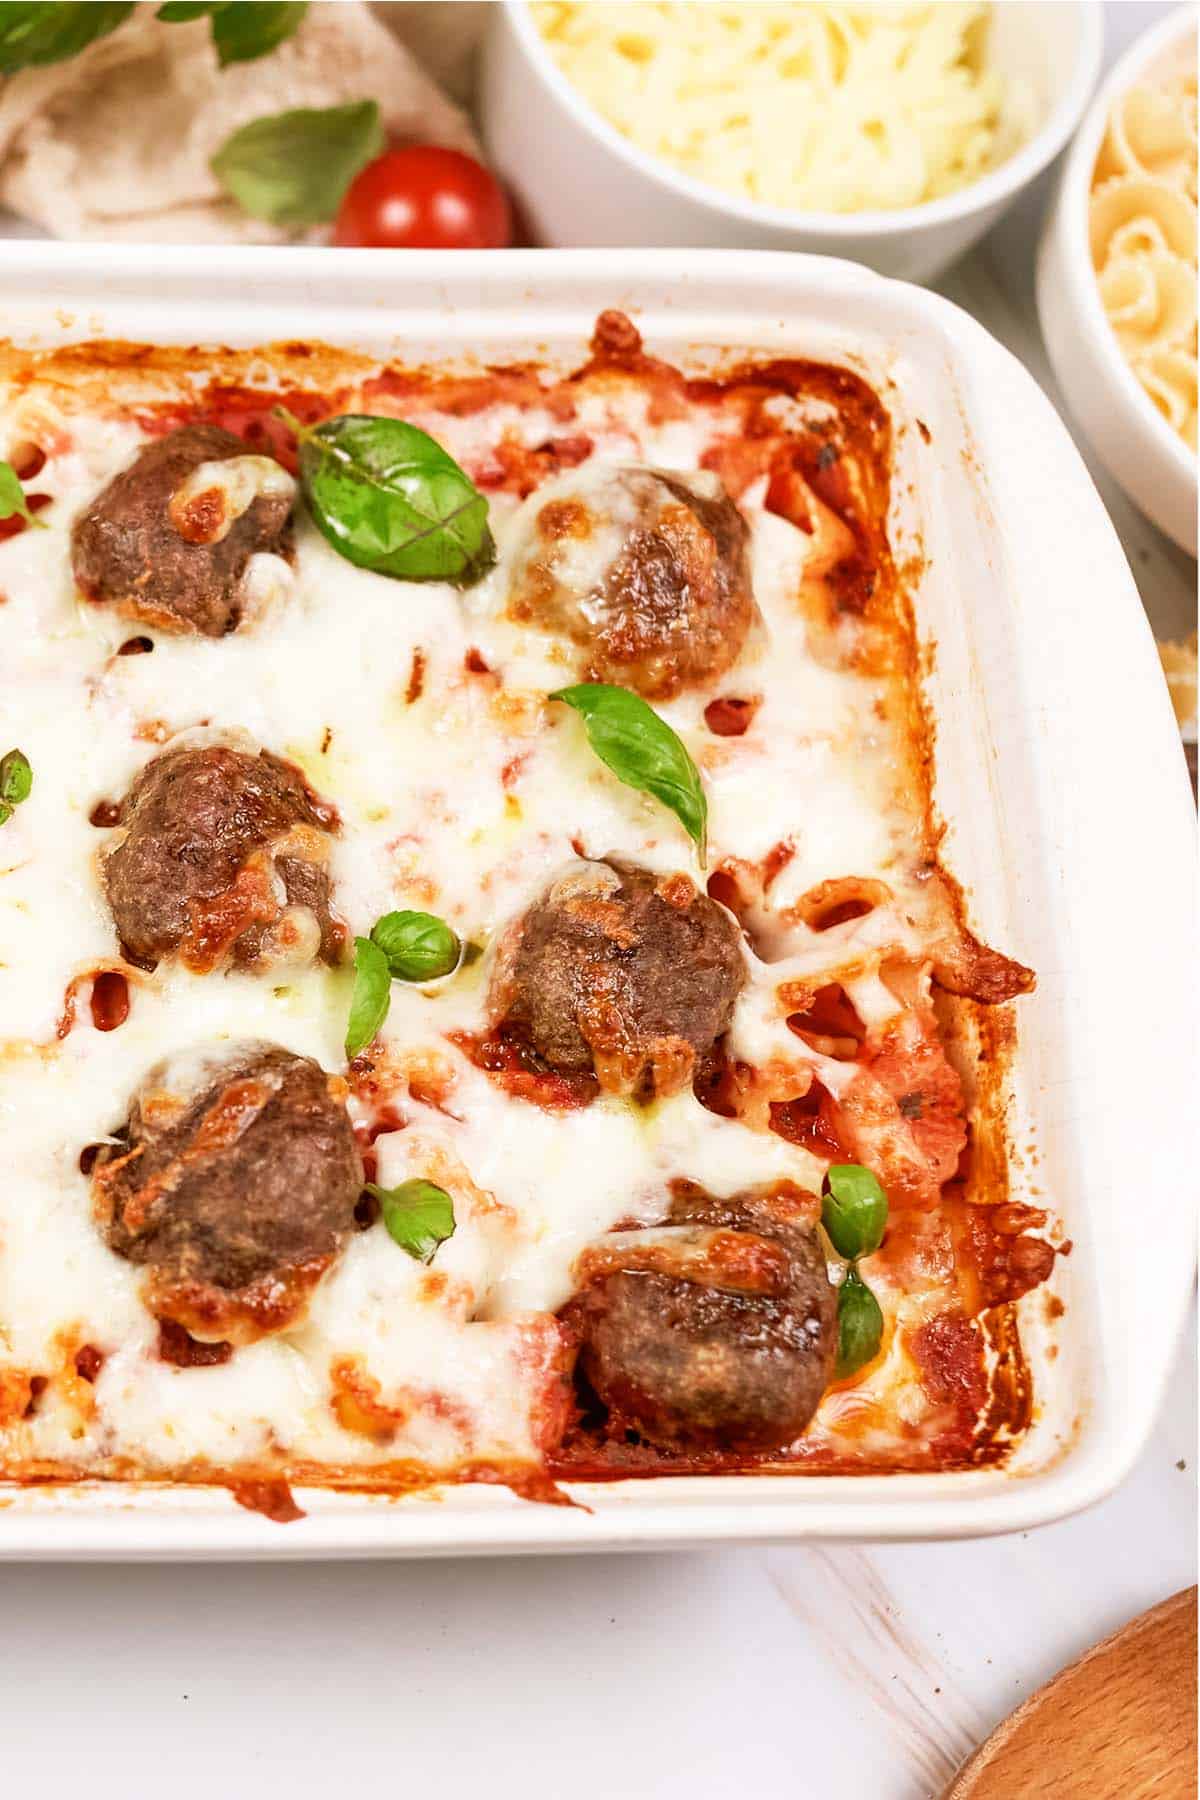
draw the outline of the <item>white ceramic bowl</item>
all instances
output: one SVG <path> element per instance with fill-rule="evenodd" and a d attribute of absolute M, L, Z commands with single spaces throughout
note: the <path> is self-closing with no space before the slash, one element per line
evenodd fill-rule
<path fill-rule="evenodd" d="M 1076 127 L 1099 75 L 1103 23 L 1098 0 L 999 0 L 994 9 L 992 56 L 1001 72 L 1028 85 L 1039 126 L 1014 156 L 960 192 L 911 208 L 840 215 L 775 207 L 739 199 L 696 181 L 636 147 L 601 117 L 558 70 L 523 3 L 507 0 L 492 8 L 482 73 L 481 122 L 490 157 L 521 203 L 535 241 L 552 246 L 703 246 L 806 250 L 852 258 L 888 275 L 928 282 L 980 237 L 1062 148 Z"/>
<path fill-rule="evenodd" d="M 1186 5 L 1139 39 L 1113 69 L 1089 110 L 1064 163 L 1056 196 L 1043 231 L 1037 266 L 1037 306 L 1049 357 L 1068 407 L 1108 470 L 1142 509 L 1171 538 L 1194 557 L 1197 552 L 1197 459 L 1149 398 L 1127 364 L 1105 315 L 1089 250 L 1087 204 L 1094 167 L 1114 101 L 1184 37 L 1197 29 L 1197 8 Z"/>

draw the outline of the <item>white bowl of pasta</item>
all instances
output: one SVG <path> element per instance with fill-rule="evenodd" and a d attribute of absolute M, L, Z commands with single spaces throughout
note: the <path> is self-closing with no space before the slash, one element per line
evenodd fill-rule
<path fill-rule="evenodd" d="M 1067 158 L 1041 243 L 1037 279 L 1038 308 L 1050 359 L 1070 410 L 1110 472 L 1154 522 L 1193 557 L 1197 551 L 1196 369 L 1196 8 L 1187 5 L 1140 39 L 1111 73 L 1084 121 Z"/>
<path fill-rule="evenodd" d="M 1082 115 L 1099 73 L 1103 23 L 1095 0 L 904 7 L 882 16 L 863 5 L 731 7 L 526 5 L 509 0 L 493 8 L 480 88 L 482 126 L 492 160 L 514 191 L 534 241 L 550 246 L 706 246 L 805 250 L 847 257 L 902 279 L 928 282 L 980 237 L 1063 148 Z"/>

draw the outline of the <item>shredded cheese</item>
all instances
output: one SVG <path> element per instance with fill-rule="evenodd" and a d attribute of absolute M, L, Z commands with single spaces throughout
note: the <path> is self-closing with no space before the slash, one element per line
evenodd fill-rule
<path fill-rule="evenodd" d="M 1026 131 L 1024 97 L 987 65 L 988 6 L 977 4 L 784 4 L 576 3 L 572 0 L 539 0 L 531 12 L 559 68 L 606 120 L 639 147 L 697 180 L 743 198 L 780 207 L 841 213 L 914 206 L 966 186 L 1011 152 Z"/>

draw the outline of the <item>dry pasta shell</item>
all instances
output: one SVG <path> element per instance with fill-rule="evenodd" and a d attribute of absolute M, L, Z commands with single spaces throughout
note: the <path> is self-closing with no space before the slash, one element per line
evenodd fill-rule
<path fill-rule="evenodd" d="M 1157 86 L 1141 85 L 1132 88 L 1116 102 L 1096 165 L 1097 181 L 1128 174 L 1157 176 L 1173 187 L 1183 188 L 1190 165 L 1194 166 L 1196 151 L 1194 120 L 1184 108 L 1180 94 Z"/>
<path fill-rule="evenodd" d="M 1169 251 L 1155 250 L 1135 256 L 1109 257 L 1098 279 L 1106 314 L 1127 356 L 1184 343 L 1195 328 L 1197 317 L 1196 277 L 1193 268 Z"/>
<path fill-rule="evenodd" d="M 1154 220 L 1169 250 L 1190 265 L 1195 267 L 1197 248 L 1196 208 L 1186 196 L 1157 178 L 1133 175 L 1115 177 L 1094 188 L 1089 203 L 1089 243 L 1094 267 L 1102 270 L 1108 258 L 1114 234 L 1134 220 Z"/>
<path fill-rule="evenodd" d="M 1137 358 L 1132 366 L 1140 383 L 1175 431 L 1195 450 L 1197 446 L 1197 361 L 1195 353 L 1186 349 L 1166 347 L 1154 349 Z"/>

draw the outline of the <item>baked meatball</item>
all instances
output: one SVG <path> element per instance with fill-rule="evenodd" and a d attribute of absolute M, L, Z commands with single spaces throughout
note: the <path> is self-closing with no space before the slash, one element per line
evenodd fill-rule
<path fill-rule="evenodd" d="M 132 1103 L 127 1126 L 92 1168 L 94 1218 L 112 1251 L 147 1270 L 146 1299 L 152 1311 L 200 1338 L 243 1343 L 296 1322 L 353 1227 L 353 1212 L 363 1184 L 362 1164 L 345 1104 L 345 1084 L 310 1060 L 269 1044 L 242 1044 L 221 1055 L 200 1051 L 172 1057 L 148 1073 Z"/>
<path fill-rule="evenodd" d="M 803 1433 L 833 1376 L 837 1349 L 837 1301 L 815 1226 L 820 1204 L 786 1182 L 719 1200 L 690 1183 L 677 1183 L 665 1223 L 676 1231 L 619 1234 L 621 1247 L 606 1253 L 603 1239 L 580 1259 L 585 1288 L 569 1309 L 581 1339 L 581 1367 L 617 1429 L 630 1429 L 661 1446 L 745 1451 L 782 1448 Z"/>
<path fill-rule="evenodd" d="M 490 991 L 492 1023 L 530 1048 L 543 1063 L 560 1074 L 594 1073 L 603 1089 L 646 1099 L 674 1092 L 690 1080 L 696 1063 L 727 1027 L 746 974 L 740 932 L 732 916 L 679 873 L 662 876 L 616 860 L 576 864 L 538 899 L 501 940 Z"/>
<path fill-rule="evenodd" d="M 259 551 L 289 556 L 295 481 L 274 459 L 249 452 L 241 439 L 215 425 L 188 425 L 147 445 L 130 466 L 115 476 L 77 520 L 72 532 L 72 559 L 76 585 L 89 600 L 114 604 L 119 612 L 167 632 L 222 637 L 242 624 L 245 605 L 243 581 L 249 559 Z"/>
<path fill-rule="evenodd" d="M 631 687 L 648 698 L 667 698 L 684 688 L 711 683 L 736 661 L 758 616 L 752 592 L 746 523 L 717 476 L 704 471 L 686 475 L 640 467 L 604 465 L 562 479 L 531 498 L 529 523 L 514 560 L 507 610 L 509 618 L 563 634 L 583 649 L 585 677 Z"/>
<path fill-rule="evenodd" d="M 298 769 L 274 755 L 215 742 L 182 744 L 161 753 L 140 772 L 121 804 L 116 836 L 102 859 L 102 876 L 124 955 L 138 967 L 153 968 L 161 958 L 175 955 L 195 972 L 208 972 L 226 960 L 250 968 L 319 958 L 331 964 L 339 959 L 347 933 L 332 913 L 328 862 L 337 815 L 313 796 Z"/>

